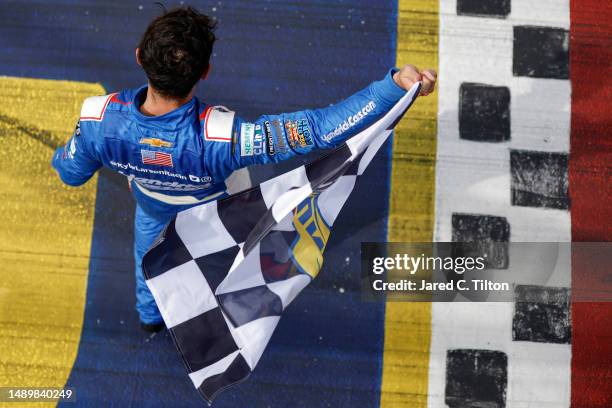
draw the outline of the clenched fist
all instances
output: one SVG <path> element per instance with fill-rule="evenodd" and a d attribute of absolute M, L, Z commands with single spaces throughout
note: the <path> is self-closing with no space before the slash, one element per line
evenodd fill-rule
<path fill-rule="evenodd" d="M 394 81 L 402 88 L 408 91 L 415 83 L 420 81 L 422 84 L 419 95 L 426 96 L 433 92 L 437 78 L 437 74 L 435 70 L 431 69 L 419 70 L 415 65 L 407 64 L 394 74 L 393 77 Z"/>

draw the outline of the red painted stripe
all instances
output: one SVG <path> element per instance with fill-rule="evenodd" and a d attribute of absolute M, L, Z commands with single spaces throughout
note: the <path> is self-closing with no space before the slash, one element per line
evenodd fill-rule
<path fill-rule="evenodd" d="M 570 0 L 571 27 L 570 32 L 570 75 L 572 83 L 572 114 L 570 166 L 569 170 L 572 224 L 572 240 L 577 241 L 612 241 L 612 16 L 612 2 L 597 0 Z M 607 408 L 612 406 L 612 303 L 588 303 L 575 301 L 572 306 L 572 408 Z M 587 259 L 575 250 L 572 254 L 572 283 L 574 293 L 596 288 L 602 272 L 609 275 L 609 266 Z"/>

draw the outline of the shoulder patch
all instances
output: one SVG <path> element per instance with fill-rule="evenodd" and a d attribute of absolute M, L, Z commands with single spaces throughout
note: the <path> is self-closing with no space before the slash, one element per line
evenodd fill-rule
<path fill-rule="evenodd" d="M 232 131 L 235 113 L 235 112 L 228 109 L 222 106 L 214 106 L 212 107 L 207 107 L 200 117 L 204 119 L 204 136 L 205 140 L 224 142 L 232 142 Z"/>
<path fill-rule="evenodd" d="M 107 95 L 90 97 L 84 100 L 81 110 L 80 117 L 80 121 L 102 121 L 103 119 L 106 108 L 109 102 L 116 94 L 116 93 Z"/>

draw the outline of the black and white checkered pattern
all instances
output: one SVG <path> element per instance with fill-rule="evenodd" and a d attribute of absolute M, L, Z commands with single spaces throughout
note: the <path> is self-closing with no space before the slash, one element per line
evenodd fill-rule
<path fill-rule="evenodd" d="M 428 393 L 428 406 L 547 407 L 567 407 L 571 405 L 571 252 L 569 245 L 559 245 L 555 269 L 544 284 L 534 284 L 532 275 L 522 275 L 521 261 L 529 258 L 524 242 L 558 243 L 571 241 L 571 225 L 568 169 L 571 125 L 571 95 L 569 47 L 570 0 L 440 0 L 440 6 L 438 115 L 434 241 L 477 242 L 495 242 L 494 264 L 505 272 L 504 280 L 514 285 L 514 302 L 432 303 Z M 533 245 L 533 259 L 545 260 L 547 251 Z M 532 268 L 539 263 L 529 262 Z"/>
<path fill-rule="evenodd" d="M 417 97 L 420 87 L 418 83 L 381 119 L 322 158 L 269 180 L 253 188 L 220 201 L 207 203 L 182 212 L 172 221 L 144 258 L 143 267 L 148 285 L 187 368 L 192 381 L 206 401 L 211 402 L 217 392 L 246 378 L 257 364 L 280 318 L 282 312 L 313 278 L 300 270 L 299 265 L 291 260 L 292 254 L 291 242 L 298 235 L 292 221 L 295 209 L 306 200 L 313 202 L 327 227 L 331 227 L 352 190 L 358 176 L 363 173 L 377 151 L 391 133 L 394 126 Z"/>

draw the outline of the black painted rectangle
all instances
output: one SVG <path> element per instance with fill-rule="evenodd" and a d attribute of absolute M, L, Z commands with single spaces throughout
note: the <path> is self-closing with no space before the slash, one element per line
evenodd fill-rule
<path fill-rule="evenodd" d="M 447 351 L 446 364 L 446 374 L 445 403 L 451 408 L 479 407 L 496 408 L 505 408 L 508 376 L 508 365 L 507 356 L 504 352 L 492 350 L 464 349 L 452 349 Z"/>
<path fill-rule="evenodd" d="M 459 133 L 461 139 L 482 142 L 502 142 L 510 140 L 510 91 L 508 87 L 473 83 L 462 83 L 460 87 L 459 104 Z"/>
<path fill-rule="evenodd" d="M 570 288 L 547 287 L 531 285 L 516 285 L 515 290 L 515 309 L 513 318 L 512 331 L 513 340 L 535 342 L 569 344 L 571 340 L 570 295 Z"/>
<path fill-rule="evenodd" d="M 514 76 L 524 76 L 538 78 L 565 79 L 569 79 L 569 32 L 562 28 L 531 26 L 514 26 L 514 33 L 513 58 L 513 72 Z"/>
<path fill-rule="evenodd" d="M 508 16 L 511 10 L 511 0 L 457 0 L 457 14 L 470 16 L 487 17 L 504 18 Z"/>
<path fill-rule="evenodd" d="M 511 150 L 510 155 L 511 179 L 511 204 L 517 206 L 540 207 L 560 209 L 569 209 L 570 205 L 569 193 L 568 154 L 564 153 L 518 150 Z"/>
<path fill-rule="evenodd" d="M 509 256 L 508 243 L 510 240 L 510 226 L 506 218 L 497 216 L 477 214 L 452 213 L 452 241 L 456 243 L 461 242 L 470 243 L 470 245 L 458 246 L 453 246 L 453 257 L 480 256 L 485 257 L 485 263 L 488 268 L 500 269 L 504 269 L 508 268 L 509 262 Z"/>

